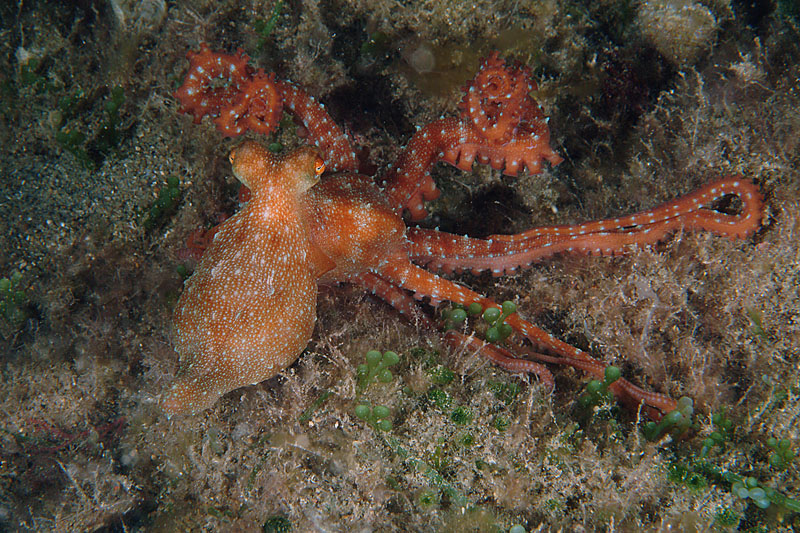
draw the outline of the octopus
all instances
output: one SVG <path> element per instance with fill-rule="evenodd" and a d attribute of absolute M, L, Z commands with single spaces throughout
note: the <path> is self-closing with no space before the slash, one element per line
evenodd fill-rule
<path fill-rule="evenodd" d="M 482 61 L 480 72 L 465 87 L 460 117 L 442 118 L 418 130 L 380 184 L 372 177 L 359 173 L 353 144 L 320 103 L 289 81 L 283 81 L 249 66 L 247 55 L 212 52 L 205 44 L 200 51 L 188 53 L 190 68 L 183 85 L 176 93 L 182 111 L 193 115 L 196 123 L 209 114 L 223 135 L 234 136 L 249 130 L 265 135 L 273 130 L 284 110 L 293 115 L 315 148 L 304 146 L 279 157 L 254 141 L 245 141 L 230 154 L 233 173 L 250 191 L 250 198 L 241 211 L 211 231 L 213 237 L 175 310 L 176 349 L 180 359 L 178 376 L 160 403 L 167 413 L 195 413 L 208 408 L 227 392 L 271 378 L 294 362 L 312 337 L 317 289 L 321 284 L 352 283 L 373 293 L 407 316 L 415 312 L 415 300 L 427 299 L 434 306 L 445 300 L 462 306 L 499 307 L 494 301 L 460 284 L 440 277 L 436 272 L 489 271 L 495 276 L 509 274 L 556 254 L 616 254 L 657 243 L 676 230 L 707 231 L 734 239 L 746 238 L 760 228 L 763 201 L 756 183 L 740 176 L 723 177 L 687 195 L 641 213 L 585 223 L 538 228 L 516 234 L 477 238 L 409 225 L 427 215 L 424 202 L 439 195 L 429 170 L 440 160 L 466 171 L 479 162 L 513 176 L 520 171 L 539 172 L 544 161 L 556 166 L 562 160 L 550 147 L 547 117 L 530 94 L 536 87 L 528 67 L 508 64 L 495 52 Z M 453 330 L 444 335 L 447 342 L 467 344 L 510 372 L 533 372 L 550 388 L 554 382 L 546 363 L 570 366 L 602 379 L 607 365 L 589 354 L 558 339 L 514 312 L 504 319 L 516 334 L 503 347 Z M 608 388 L 625 404 L 642 407 L 654 420 L 675 409 L 678 404 L 666 395 L 642 389 L 622 377 Z M 738 197 L 741 206 L 735 213 L 716 207 L 726 197 Z M 434 320 L 423 317 L 423 323 L 436 328 Z"/>

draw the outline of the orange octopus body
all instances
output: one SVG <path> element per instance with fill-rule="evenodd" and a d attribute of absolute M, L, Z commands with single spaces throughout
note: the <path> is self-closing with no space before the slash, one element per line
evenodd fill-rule
<path fill-rule="evenodd" d="M 312 241 L 335 263 L 335 268 L 320 277 L 321 284 L 345 281 L 366 271 L 379 269 L 394 257 L 408 261 L 407 242 L 405 236 L 406 226 L 402 219 L 390 206 L 385 196 L 370 177 L 358 174 L 338 174 L 326 177 L 304 199 L 305 215 Z"/>
<path fill-rule="evenodd" d="M 180 356 L 181 372 L 161 404 L 167 413 L 196 412 L 212 405 L 222 394 L 243 386 L 257 383 L 273 376 L 294 362 L 310 339 L 315 322 L 317 286 L 311 243 L 303 220 L 298 216 L 300 200 L 308 185 L 320 173 L 319 156 L 310 149 L 302 149 L 284 158 L 278 158 L 256 143 L 246 143 L 233 152 L 231 157 L 236 175 L 250 186 L 254 196 L 241 211 L 221 224 L 192 277 L 188 281 L 175 310 L 175 346 Z"/>
<path fill-rule="evenodd" d="M 369 290 L 406 315 L 414 310 L 414 299 L 430 298 L 432 305 L 445 300 L 465 305 L 498 306 L 492 300 L 423 268 L 450 272 L 463 269 L 506 274 L 558 253 L 609 254 L 624 253 L 631 245 L 646 246 L 659 241 L 675 230 L 709 231 L 732 238 L 746 238 L 760 227 L 763 200 L 753 181 L 735 176 L 722 179 L 674 201 L 637 214 L 581 224 L 538 228 L 514 235 L 492 235 L 483 240 L 421 228 L 407 228 L 401 217 L 404 209 L 413 221 L 426 215 L 424 202 L 439 195 L 429 170 L 439 160 L 468 171 L 476 161 L 512 175 L 523 169 L 538 173 L 544 160 L 555 166 L 563 160 L 551 148 L 546 116 L 529 93 L 535 86 L 526 67 L 507 65 L 495 52 L 483 61 L 480 72 L 466 87 L 459 118 L 442 118 L 416 131 L 380 189 L 371 178 L 356 173 L 356 156 L 350 141 L 319 103 L 295 86 L 243 65 L 246 55 L 213 54 L 204 46 L 199 54 L 189 54 L 191 67 L 184 86 L 176 92 L 184 110 L 198 118 L 209 113 L 224 134 L 235 135 L 247 128 L 263 133 L 272 130 L 283 108 L 300 121 L 332 170 L 342 171 L 314 186 L 323 166 L 310 148 L 301 148 L 280 159 L 252 141 L 242 145 L 231 154 L 234 172 L 254 194 L 243 210 L 221 226 L 179 302 L 175 315 L 177 338 L 182 370 L 162 406 L 169 412 L 196 411 L 212 404 L 223 393 L 270 377 L 293 362 L 305 346 L 313 329 L 317 283 L 351 282 Z M 510 349 L 531 359 L 519 358 L 509 350 L 449 332 L 445 339 L 463 342 L 512 372 L 533 372 L 552 388 L 554 379 L 543 363 L 568 365 L 603 379 L 606 364 L 553 336 L 514 313 L 504 320 L 518 335 L 508 341 Z M 620 377 L 609 389 L 624 403 L 643 406 L 655 419 L 675 408 L 677 402 L 662 394 L 646 391 Z M 724 196 L 738 196 L 742 204 L 736 215 L 714 208 Z M 227 64 L 231 69 L 231 90 L 217 91 L 215 78 L 223 75 Z M 433 321 L 422 317 L 422 322 L 434 327 Z"/>

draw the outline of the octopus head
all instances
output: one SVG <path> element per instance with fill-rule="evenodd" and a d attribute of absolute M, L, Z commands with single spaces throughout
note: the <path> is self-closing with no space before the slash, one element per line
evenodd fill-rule
<path fill-rule="evenodd" d="M 246 141 L 234 149 L 229 156 L 234 175 L 256 195 L 261 190 L 278 187 L 284 189 L 299 196 L 317 183 L 325 168 L 324 162 L 320 156 L 313 148 L 305 146 L 283 155 L 274 154 L 268 148 L 254 141 Z"/>

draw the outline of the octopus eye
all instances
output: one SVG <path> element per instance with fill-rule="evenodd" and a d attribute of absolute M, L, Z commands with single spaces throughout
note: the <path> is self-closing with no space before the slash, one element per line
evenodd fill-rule
<path fill-rule="evenodd" d="M 315 161 L 315 173 L 318 177 L 319 176 L 324 172 L 325 168 L 325 164 L 321 157 L 317 157 Z"/>

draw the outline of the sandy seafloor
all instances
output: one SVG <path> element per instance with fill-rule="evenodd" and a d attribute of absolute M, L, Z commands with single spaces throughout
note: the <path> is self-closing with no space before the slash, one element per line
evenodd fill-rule
<path fill-rule="evenodd" d="M 790 457 L 798 445 L 800 330 L 800 92 L 800 13 L 796 2 L 508 2 L 284 1 L 266 35 L 276 2 L 84 1 L 3 2 L 0 11 L 0 274 L 12 288 L 0 296 L 0 531 L 284 531 L 507 531 L 516 524 L 530 531 L 790 531 L 800 527 L 800 461 Z M 440 164 L 433 173 L 443 193 L 425 224 L 476 236 L 607 217 L 646 209 L 729 173 L 754 178 L 766 198 L 764 225 L 752 238 L 733 241 L 708 234 L 680 232 L 657 246 L 616 257 L 555 257 L 511 277 L 454 276 L 461 282 L 498 300 L 515 300 L 522 314 L 558 337 L 622 368 L 624 376 L 647 389 L 694 399 L 695 427 L 683 440 L 647 441 L 638 414 L 608 403 L 586 408 L 577 402 L 588 380 L 576 371 L 554 367 L 556 390 L 548 394 L 533 377 L 508 374 L 470 353 L 446 348 L 437 334 L 402 318 L 391 307 L 351 286 L 321 289 L 316 329 L 305 354 L 277 378 L 227 394 L 212 408 L 198 415 L 167 418 L 156 403 L 177 369 L 170 314 L 180 293 L 187 237 L 236 209 L 236 185 L 226 155 L 241 139 L 225 139 L 208 120 L 194 125 L 171 95 L 187 69 L 186 53 L 205 41 L 214 49 L 248 52 L 254 64 L 293 80 L 327 104 L 332 116 L 349 130 L 377 174 L 395 158 L 416 127 L 457 111 L 461 87 L 492 48 L 530 65 L 540 86 L 535 95 L 551 118 L 552 146 L 566 161 L 535 176 L 505 177 L 482 166 L 468 174 Z M 381 433 L 354 416 L 356 367 L 372 348 L 401 354 L 392 383 L 368 388 L 365 399 L 390 407 L 393 430 Z M 146 215 L 171 176 L 179 180 L 180 196 L 171 208 L 149 223 Z M 772 495 L 766 508 L 732 490 L 732 476 L 746 477 Z M 703 441 L 721 426 L 710 421 L 715 413 L 732 422 L 702 460 Z M 290 148 L 303 142 L 290 122 L 269 139 Z M 769 438 L 786 439 L 787 451 L 776 461 Z M 113 95 L 122 95 L 116 115 L 105 110 Z"/>

